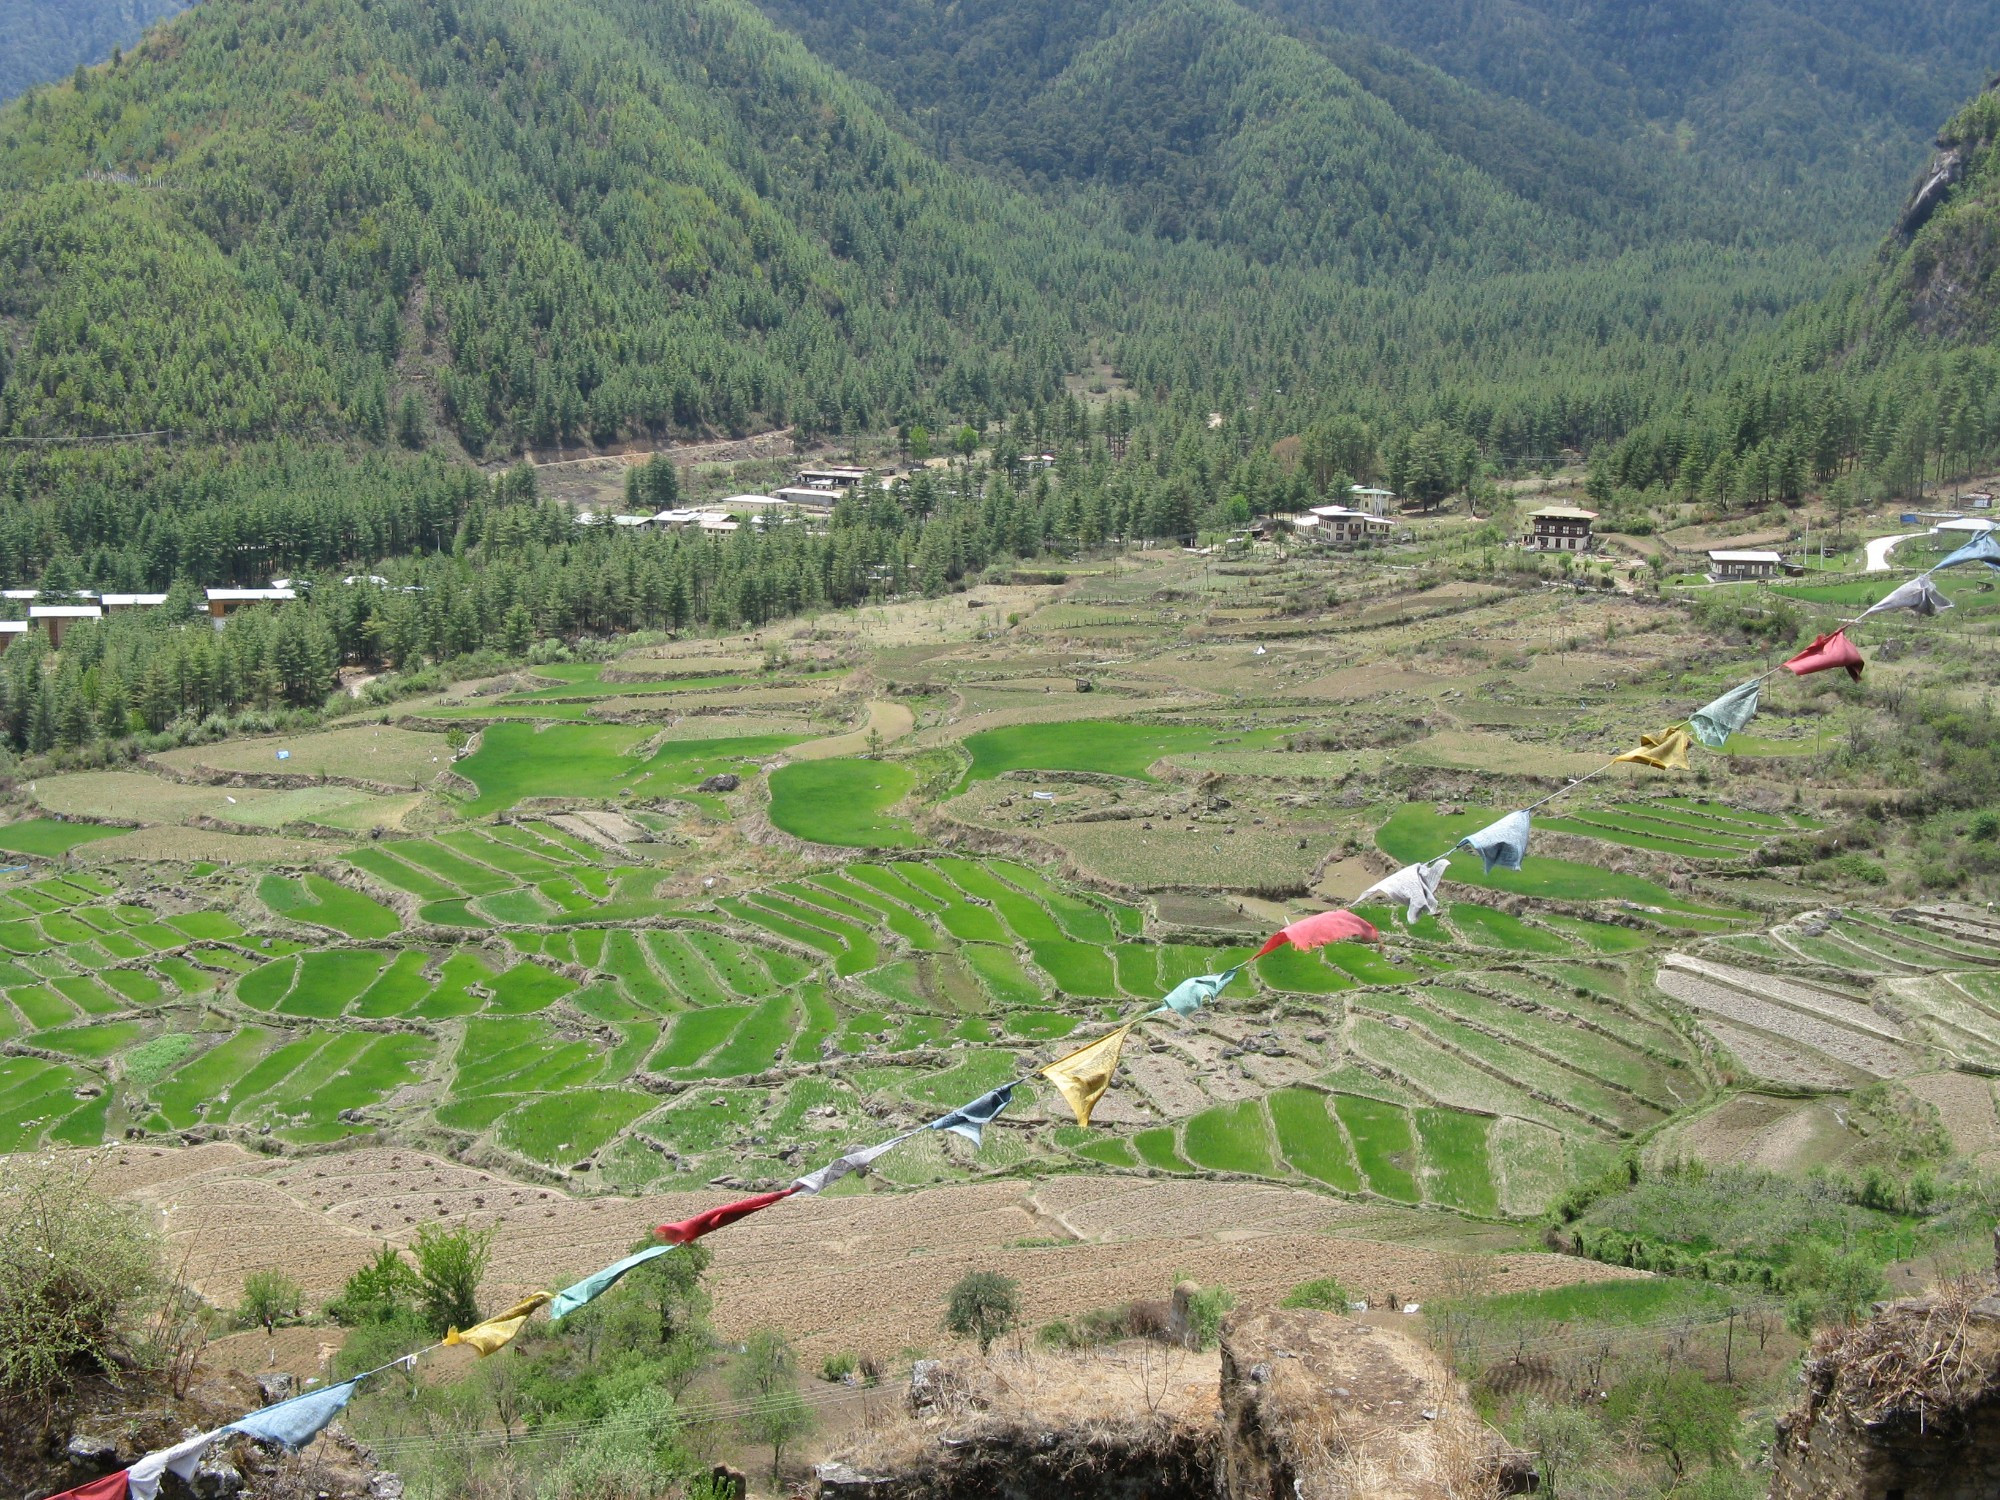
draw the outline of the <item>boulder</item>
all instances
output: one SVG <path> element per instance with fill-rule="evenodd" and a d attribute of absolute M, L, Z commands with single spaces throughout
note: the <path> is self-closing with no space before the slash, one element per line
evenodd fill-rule
<path fill-rule="evenodd" d="M 698 790 L 702 792 L 719 793 L 733 792 L 741 786 L 740 777 L 732 773 L 720 773 L 709 777 L 699 784 Z"/>

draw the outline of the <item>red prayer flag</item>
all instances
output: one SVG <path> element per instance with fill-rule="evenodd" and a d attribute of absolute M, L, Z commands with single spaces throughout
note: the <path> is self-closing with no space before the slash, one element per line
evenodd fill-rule
<path fill-rule="evenodd" d="M 125 1500 L 128 1493 L 128 1470 L 121 1470 L 51 1497 L 50 1500 Z"/>
<path fill-rule="evenodd" d="M 1858 650 L 1846 636 L 1844 629 L 1816 638 L 1811 645 L 1782 664 L 1790 671 L 1800 676 L 1837 667 L 1846 668 L 1852 680 L 1859 681 L 1862 677 L 1864 661 Z"/>
<path fill-rule="evenodd" d="M 784 1189 L 755 1196 L 713 1208 L 676 1223 L 658 1226 L 656 1234 L 659 1239 L 676 1244 L 685 1245 L 714 1230 L 723 1227 L 792 1195 L 800 1189 L 795 1185 Z"/>
<path fill-rule="evenodd" d="M 1318 914 L 1293 922 L 1272 936 L 1252 958 L 1261 958 L 1287 942 L 1302 951 L 1309 951 L 1336 941 L 1349 940 L 1372 942 L 1381 940 L 1379 932 L 1372 924 L 1343 908 Z"/>

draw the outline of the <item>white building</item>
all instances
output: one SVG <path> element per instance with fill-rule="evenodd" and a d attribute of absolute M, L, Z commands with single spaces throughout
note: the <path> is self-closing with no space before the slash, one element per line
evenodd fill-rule
<path fill-rule="evenodd" d="M 153 608 L 163 605 L 167 597 L 165 593 L 107 593 L 101 595 L 101 604 L 107 614 L 130 609 Z"/>
<path fill-rule="evenodd" d="M 206 589 L 205 594 L 209 614 L 219 629 L 226 617 L 242 607 L 255 604 L 288 602 L 297 599 L 296 591 L 288 587 L 273 587 L 260 589 Z"/>
<path fill-rule="evenodd" d="M 1312 507 L 1306 514 L 1313 518 L 1315 527 L 1310 539 L 1330 545 L 1352 545 L 1369 540 L 1386 540 L 1396 527 L 1394 522 L 1370 512 L 1339 505 Z"/>
<path fill-rule="evenodd" d="M 60 649 L 62 637 L 73 623 L 82 620 L 95 620 L 103 618 L 103 609 L 97 605 L 34 605 L 28 610 L 28 624 L 41 624 L 47 629 L 52 647 Z"/>
<path fill-rule="evenodd" d="M 1350 486 L 1350 494 L 1354 505 L 1372 515 L 1379 517 L 1385 516 L 1390 506 L 1398 497 L 1393 492 L 1386 489 L 1357 485 Z"/>

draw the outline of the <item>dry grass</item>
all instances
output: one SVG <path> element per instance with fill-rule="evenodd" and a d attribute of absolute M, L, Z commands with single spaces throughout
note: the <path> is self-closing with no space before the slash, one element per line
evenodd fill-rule
<path fill-rule="evenodd" d="M 1828 1407 L 1857 1424 L 1872 1427 L 1894 1421 L 1913 1423 L 1922 1429 L 1948 1419 L 1978 1401 L 1984 1401 L 2000 1379 L 2000 1322 L 1974 1309 L 1992 1290 L 1992 1276 L 1965 1276 L 1946 1282 L 1932 1296 L 1893 1303 L 1882 1313 L 1852 1328 L 1828 1330 L 1817 1339 L 1804 1365 L 1808 1413 L 1825 1414 Z"/>
<path fill-rule="evenodd" d="M 239 739 L 163 752 L 154 759 L 183 774 L 203 777 L 241 773 L 316 776 L 373 781 L 399 785 L 428 780 L 437 773 L 436 756 L 450 757 L 443 735 L 374 724 L 364 724 L 297 736 Z M 290 752 L 286 761 L 275 758 L 279 749 Z"/>

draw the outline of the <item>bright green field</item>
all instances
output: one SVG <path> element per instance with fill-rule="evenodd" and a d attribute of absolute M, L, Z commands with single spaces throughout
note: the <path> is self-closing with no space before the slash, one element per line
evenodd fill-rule
<path fill-rule="evenodd" d="M 492 724 L 483 734 L 479 750 L 454 767 L 480 790 L 464 809 L 469 816 L 502 810 L 530 797 L 609 799 L 628 789 L 656 796 L 682 792 L 718 770 L 739 769 L 745 760 L 774 753 L 798 742 L 799 736 L 771 735 L 673 742 L 642 761 L 631 752 L 653 733 L 644 726 L 555 725 L 539 730 L 529 723 Z"/>
<path fill-rule="evenodd" d="M 972 758 L 967 781 L 987 780 L 1011 770 L 1036 769 L 1091 772 L 1151 780 L 1146 768 L 1166 755 L 1212 750 L 1225 740 L 1234 748 L 1257 749 L 1276 743 L 1283 731 L 1272 729 L 1236 733 L 1203 726 L 1137 724 L 1114 721 L 1077 721 L 1062 723 L 1009 726 L 973 735 L 963 741 Z"/>
<path fill-rule="evenodd" d="M 385 938 L 400 930 L 400 921 L 392 910 L 355 891 L 315 874 L 308 874 L 302 883 L 287 877 L 267 874 L 259 884 L 258 895 L 274 910 L 297 921 L 325 926 L 357 939 Z"/>
<path fill-rule="evenodd" d="M 770 777 L 770 819 L 778 829 L 810 842 L 843 847 L 868 848 L 911 848 L 922 843 L 905 820 L 887 815 L 887 810 L 905 797 L 915 784 L 914 774 L 900 763 L 853 758 L 795 762 L 778 770 Z"/>
<path fill-rule="evenodd" d="M 0 850 L 54 858 L 82 845 L 126 833 L 129 829 L 43 818 L 35 818 L 0 826 Z"/>
<path fill-rule="evenodd" d="M 1207 1169 L 1270 1176 L 1279 1175 L 1261 1102 L 1252 1098 L 1233 1105 L 1218 1106 L 1192 1116 L 1183 1127 L 1183 1151 L 1189 1160 Z"/>
<path fill-rule="evenodd" d="M 528 1103 L 500 1120 L 498 1139 L 535 1160 L 554 1163 L 574 1161 L 593 1153 L 626 1125 L 659 1103 L 655 1096 L 637 1091 L 609 1089 L 580 1089 Z"/>

